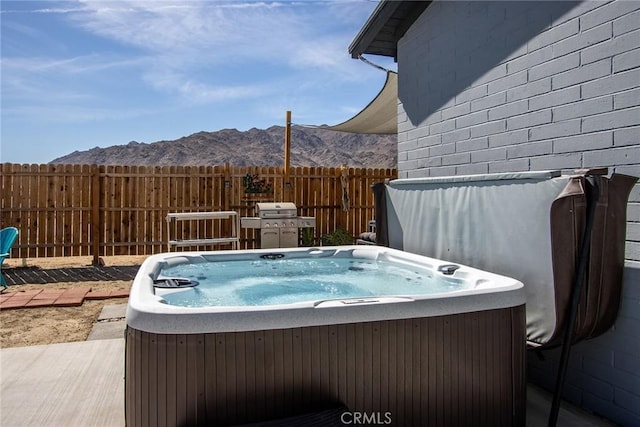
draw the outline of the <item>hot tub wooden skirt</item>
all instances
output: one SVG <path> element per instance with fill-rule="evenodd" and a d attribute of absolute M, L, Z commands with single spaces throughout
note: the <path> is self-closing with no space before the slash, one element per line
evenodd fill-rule
<path fill-rule="evenodd" d="M 192 334 L 155 334 L 128 328 L 126 336 L 125 393 L 126 422 L 128 426 L 234 425 L 282 418 L 339 407 L 349 408 L 344 415 L 346 424 L 353 424 L 354 416 L 393 425 L 435 426 L 524 425 L 526 400 L 525 357 L 525 306 L 509 308 L 432 317 L 258 331 Z"/>

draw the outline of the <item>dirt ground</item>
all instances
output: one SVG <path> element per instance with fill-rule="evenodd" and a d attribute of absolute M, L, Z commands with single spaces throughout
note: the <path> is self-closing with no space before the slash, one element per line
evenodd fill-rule
<path fill-rule="evenodd" d="M 86 301 L 79 307 L 52 307 L 17 309 L 0 310 L 0 347 L 5 348 L 86 340 L 103 307 L 112 304 L 122 304 L 127 302 L 126 298 Z M 132 281 L 93 281 L 91 282 L 64 282 L 42 285 L 26 285 L 10 286 L 6 293 L 37 289 L 67 289 L 75 287 L 89 287 L 93 290 L 112 290 L 129 289 Z M 57 258 L 6 259 L 2 267 L 35 266 L 42 268 L 81 267 L 91 265 L 92 257 L 67 257 Z M 146 256 L 133 256 L 131 257 L 103 257 L 106 266 L 140 265 Z"/>

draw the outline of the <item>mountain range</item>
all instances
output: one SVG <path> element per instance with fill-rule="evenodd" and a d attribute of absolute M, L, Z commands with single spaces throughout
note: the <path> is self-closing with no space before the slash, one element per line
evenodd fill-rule
<path fill-rule="evenodd" d="M 228 163 L 234 166 L 282 166 L 284 162 L 284 126 L 273 126 L 267 129 L 253 128 L 249 130 L 225 129 L 213 132 L 202 131 L 175 140 L 146 143 L 132 141 L 127 144 L 103 148 L 97 147 L 84 151 L 76 151 L 55 159 L 49 163 L 65 164 L 144 165 L 162 166 L 167 165 L 187 166 L 216 165 Z M 354 134 L 293 125 L 291 129 L 290 166 L 334 167 L 344 164 L 352 167 L 397 168 L 397 135 Z"/>

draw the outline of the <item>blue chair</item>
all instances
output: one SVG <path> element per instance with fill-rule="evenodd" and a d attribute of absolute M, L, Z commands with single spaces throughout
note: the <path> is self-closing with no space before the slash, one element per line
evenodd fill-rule
<path fill-rule="evenodd" d="M 4 259 L 10 256 L 10 251 L 18 236 L 18 229 L 14 227 L 8 227 L 0 230 L 0 284 L 3 287 L 2 292 L 8 287 L 1 272 L 1 267 Z"/>

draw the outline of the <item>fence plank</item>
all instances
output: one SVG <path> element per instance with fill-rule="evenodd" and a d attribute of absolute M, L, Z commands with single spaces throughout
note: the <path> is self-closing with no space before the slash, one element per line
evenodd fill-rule
<path fill-rule="evenodd" d="M 365 230 L 375 210 L 371 184 L 396 177 L 396 169 L 348 169 L 347 193 L 351 202 L 349 212 L 342 212 L 342 189 L 340 168 L 296 167 L 290 169 L 290 189 L 286 190 L 282 167 L 237 167 L 229 165 L 191 167 L 175 166 L 24 165 L 5 163 L 0 165 L 2 191 L 0 195 L 0 226 L 17 226 L 20 231 L 19 239 L 12 252 L 13 257 L 32 257 L 93 255 L 96 262 L 100 255 L 148 255 L 166 250 L 167 231 L 165 219 L 167 212 L 234 210 L 241 216 L 254 216 L 256 199 L 248 197 L 244 192 L 243 177 L 248 173 L 257 174 L 273 186 L 272 200 L 278 201 L 287 196 L 297 206 L 299 215 L 316 217 L 315 239 L 342 227 L 354 236 Z M 186 230 L 183 238 L 214 234 L 225 236 L 231 232 L 228 222 L 200 223 Z M 253 229 L 240 229 L 240 248 L 255 248 L 258 244 L 258 235 Z"/>

